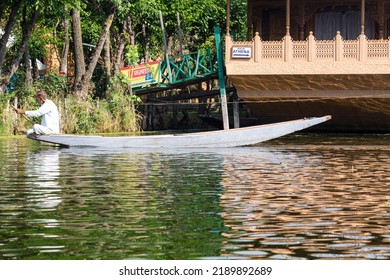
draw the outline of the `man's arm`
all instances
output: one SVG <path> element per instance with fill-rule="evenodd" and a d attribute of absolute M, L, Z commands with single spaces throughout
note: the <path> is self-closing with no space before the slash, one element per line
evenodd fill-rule
<path fill-rule="evenodd" d="M 32 117 L 39 117 L 49 112 L 50 112 L 50 106 L 47 106 L 45 102 L 39 109 L 32 111 L 26 111 L 23 113 L 27 116 Z"/>

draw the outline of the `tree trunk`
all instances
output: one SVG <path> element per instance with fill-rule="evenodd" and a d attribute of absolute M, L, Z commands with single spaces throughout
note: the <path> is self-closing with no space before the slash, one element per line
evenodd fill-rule
<path fill-rule="evenodd" d="M 63 19 L 64 37 L 64 44 L 61 55 L 60 62 L 60 68 L 59 70 L 61 74 L 67 74 L 68 70 L 68 62 L 69 44 L 70 44 L 69 37 L 69 21 L 66 17 Z M 66 5 L 64 7 L 65 12 L 67 13 L 68 11 L 68 9 Z"/>
<path fill-rule="evenodd" d="M 5 1 L 1 1 L 0 4 L 0 18 L 3 18 L 3 16 L 5 9 L 5 5 L 6 5 Z"/>
<path fill-rule="evenodd" d="M 113 78 L 116 79 L 118 75 L 120 68 L 123 62 L 123 55 L 125 44 L 125 40 L 122 36 L 119 40 L 119 42 L 118 47 L 117 47 L 114 61 L 114 65 Z"/>
<path fill-rule="evenodd" d="M 21 5 L 22 1 L 23 0 L 19 0 L 14 3 L 11 8 L 11 12 L 10 13 L 9 18 L 4 29 L 4 33 L 1 38 L 0 41 L 0 77 L 1 79 L 4 60 L 6 53 L 7 48 L 6 46 L 8 42 L 13 27 L 16 21 L 16 17 Z"/>
<path fill-rule="evenodd" d="M 73 89 L 76 94 L 77 92 L 77 85 L 81 82 L 82 78 L 86 71 L 85 60 L 82 42 L 82 33 L 81 28 L 80 11 L 73 8 L 72 13 L 72 31 L 73 35 L 74 53 L 74 70 L 75 74 L 74 83 Z"/>
<path fill-rule="evenodd" d="M 144 59 L 145 63 L 149 62 L 149 56 L 150 42 L 149 37 L 147 37 L 146 29 L 146 25 L 144 22 L 142 25 L 142 31 L 145 43 Z"/>
<path fill-rule="evenodd" d="M 114 68 L 113 74 L 113 78 L 116 79 L 119 72 L 119 70 L 123 63 L 123 54 L 126 42 L 126 36 L 128 33 L 128 25 L 127 20 L 128 22 L 127 16 L 125 20 L 123 23 L 123 30 L 118 34 L 117 39 L 117 46 L 115 49 Z"/>
<path fill-rule="evenodd" d="M 108 31 L 104 45 L 104 58 L 103 56 L 104 61 L 104 65 L 106 77 L 106 85 L 108 85 L 110 81 L 111 73 L 111 60 L 110 39 L 110 35 Z"/>
<path fill-rule="evenodd" d="M 116 7 L 112 7 L 109 14 L 103 24 L 101 33 L 99 37 L 99 40 L 91 56 L 90 61 L 88 65 L 88 68 L 81 80 L 76 84 L 76 94 L 86 100 L 88 94 L 89 86 L 90 80 L 91 82 L 92 75 L 96 67 L 97 63 L 102 51 L 107 36 L 110 28 L 112 24 L 116 9 Z"/>
<path fill-rule="evenodd" d="M 26 49 L 24 53 L 24 63 L 26 75 L 25 79 L 25 83 L 26 87 L 31 87 L 33 84 L 32 66 L 29 50 L 28 43 Z"/>
<path fill-rule="evenodd" d="M 114 78 L 115 80 L 117 76 L 118 77 L 120 67 L 122 66 L 123 58 L 123 51 L 125 48 L 125 40 L 123 40 L 121 39 L 118 47 L 116 51 L 114 65 L 114 72 L 112 75 Z"/>
<path fill-rule="evenodd" d="M 168 56 L 171 56 L 172 54 L 173 40 L 173 36 L 169 36 L 168 39 L 167 48 L 167 52 Z"/>
<path fill-rule="evenodd" d="M 13 75 L 14 75 L 18 68 L 21 60 L 26 49 L 28 45 L 28 42 L 31 36 L 32 31 L 34 27 L 39 14 L 39 11 L 35 9 L 30 19 L 27 19 L 27 15 L 26 10 L 24 11 L 23 20 L 21 23 L 22 25 L 22 42 L 19 48 L 16 56 L 12 64 L 8 73 L 2 77 L 1 81 L 0 82 L 0 97 L 5 91 L 6 85 L 9 83 Z"/>
<path fill-rule="evenodd" d="M 135 45 L 135 33 L 133 29 L 132 23 L 132 19 L 130 13 L 127 17 L 127 26 L 128 26 L 127 28 L 129 32 L 130 38 L 129 36 L 130 41 L 129 39 L 129 44 L 133 46 Z"/>

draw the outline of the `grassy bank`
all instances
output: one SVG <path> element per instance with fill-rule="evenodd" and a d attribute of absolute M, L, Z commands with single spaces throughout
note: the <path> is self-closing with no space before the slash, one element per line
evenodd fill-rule
<path fill-rule="evenodd" d="M 119 82 L 110 84 L 109 94 L 102 98 L 90 98 L 83 100 L 72 95 L 66 93 L 66 81 L 62 80 L 58 75 L 49 75 L 44 82 L 41 82 L 29 88 L 23 88 L 17 87 L 11 92 L 1 97 L 0 110 L 0 135 L 9 135 L 22 134 L 33 125 L 26 120 L 26 119 L 15 113 L 12 106 L 16 106 L 25 110 L 34 110 L 40 107 L 35 101 L 34 95 L 39 89 L 44 89 L 51 100 L 57 104 L 60 113 L 61 133 L 72 134 L 113 133 L 122 132 L 136 132 L 141 130 L 141 124 L 142 116 L 136 109 L 136 99 L 128 94 L 126 86 Z M 40 118 L 32 120 L 36 123 L 40 123 Z"/>

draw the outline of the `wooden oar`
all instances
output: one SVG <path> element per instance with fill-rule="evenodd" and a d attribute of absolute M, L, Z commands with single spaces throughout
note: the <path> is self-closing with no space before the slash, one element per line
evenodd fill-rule
<path fill-rule="evenodd" d="M 24 114 L 21 114 L 27 121 L 34 125 L 34 122 Z M 16 111 L 17 109 L 15 106 L 11 105 Z"/>

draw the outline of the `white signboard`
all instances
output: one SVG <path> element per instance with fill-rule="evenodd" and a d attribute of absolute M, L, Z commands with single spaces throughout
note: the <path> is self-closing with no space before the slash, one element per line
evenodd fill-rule
<path fill-rule="evenodd" d="M 232 50 L 232 58 L 251 58 L 251 47 L 233 47 Z"/>

